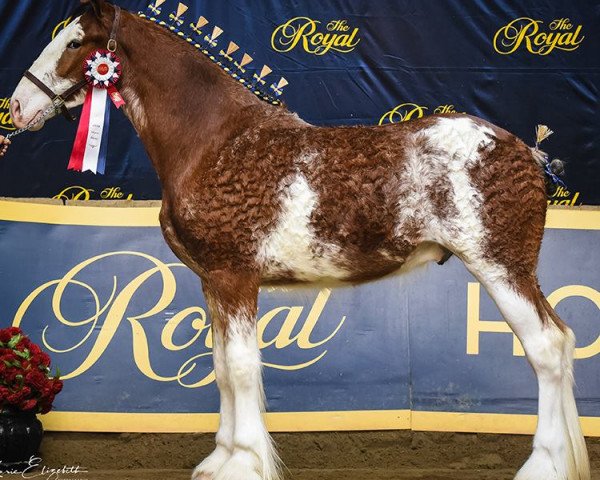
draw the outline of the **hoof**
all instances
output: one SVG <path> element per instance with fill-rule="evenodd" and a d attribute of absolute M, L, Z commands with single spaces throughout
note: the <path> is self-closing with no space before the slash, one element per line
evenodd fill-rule
<path fill-rule="evenodd" d="M 218 447 L 195 468 L 192 474 L 192 480 L 215 480 L 217 473 L 221 468 L 229 459 L 231 455 L 228 450 L 221 446 L 216 446 Z"/>
<path fill-rule="evenodd" d="M 214 479 L 213 475 L 200 471 L 198 472 L 195 470 L 192 475 L 192 480 L 214 480 Z"/>
<path fill-rule="evenodd" d="M 570 480 L 566 474 L 560 474 L 557 469 L 548 451 L 535 449 L 532 454 L 515 476 L 514 480 Z"/>
<path fill-rule="evenodd" d="M 214 480 L 263 480 L 262 477 L 257 470 L 256 460 L 256 456 L 248 452 L 236 452 L 222 467 L 218 472 Z"/>

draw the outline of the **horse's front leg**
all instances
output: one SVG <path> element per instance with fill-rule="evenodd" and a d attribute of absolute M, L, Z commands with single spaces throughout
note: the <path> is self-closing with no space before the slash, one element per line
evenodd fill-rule
<path fill-rule="evenodd" d="M 215 370 L 221 395 L 221 419 L 217 440 L 217 448 L 195 471 L 196 479 L 233 480 L 275 480 L 279 478 L 279 460 L 263 421 L 264 399 L 260 354 L 256 333 L 257 302 L 259 279 L 256 274 L 224 271 L 212 272 L 203 279 L 203 287 L 212 317 L 215 350 L 214 354 Z M 203 469 L 203 464 L 212 467 Z M 222 462 L 218 469 L 213 468 Z"/>
<path fill-rule="evenodd" d="M 192 476 L 192 480 L 213 480 L 218 472 L 231 456 L 233 449 L 233 441 L 235 421 L 234 400 L 232 387 L 228 376 L 225 355 L 225 340 L 222 329 L 216 328 L 222 322 L 216 319 L 219 312 L 210 307 L 213 302 L 209 301 L 209 311 L 212 320 L 213 348 L 213 361 L 216 380 L 220 395 L 220 406 L 219 427 L 216 436 L 216 446 L 212 453 L 201 462 L 195 469 Z"/>

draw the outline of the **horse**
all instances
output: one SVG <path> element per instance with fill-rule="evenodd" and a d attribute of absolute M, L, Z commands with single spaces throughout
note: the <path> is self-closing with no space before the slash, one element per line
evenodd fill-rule
<path fill-rule="evenodd" d="M 276 480 L 282 477 L 281 462 L 263 420 L 265 401 L 256 331 L 257 300 L 260 284 L 330 282 L 357 283 L 404 272 L 419 265 L 456 255 L 487 290 L 522 344 L 537 378 L 539 390 L 538 422 L 530 457 L 514 477 L 519 480 L 590 480 L 590 467 L 573 392 L 574 334 L 549 305 L 540 288 L 536 272 L 547 207 L 545 181 L 536 151 L 514 135 L 482 119 L 463 114 L 432 115 L 402 123 L 380 126 L 313 127 L 283 106 L 265 103 L 188 43 L 151 22 L 103 0 L 82 0 L 82 13 L 48 44 L 29 71 L 54 93 L 72 90 L 83 78 L 82 62 L 91 52 L 113 42 L 123 66 L 119 89 L 125 101 L 124 111 L 143 142 L 162 186 L 161 229 L 170 248 L 200 279 L 210 314 L 214 338 L 213 360 L 220 397 L 220 419 L 214 451 L 197 466 L 192 475 L 194 480 Z M 50 104 L 49 96 L 26 75 L 13 93 L 10 105 L 14 125 L 21 128 L 35 121 Z M 71 91 L 65 107 L 81 105 L 85 94 Z"/>

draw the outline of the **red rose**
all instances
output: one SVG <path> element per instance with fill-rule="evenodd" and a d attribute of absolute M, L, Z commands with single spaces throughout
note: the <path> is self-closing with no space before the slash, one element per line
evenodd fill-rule
<path fill-rule="evenodd" d="M 11 362 L 17 360 L 18 360 L 18 356 L 15 354 L 13 350 L 8 349 L 1 357 L 0 360 L 5 360 L 9 362 Z"/>
<path fill-rule="evenodd" d="M 47 398 L 51 396 L 52 394 L 52 385 L 48 383 L 45 383 L 40 390 L 41 396 L 45 398 Z"/>
<path fill-rule="evenodd" d="M 16 376 L 20 374 L 20 370 L 19 370 L 15 367 L 9 367 L 11 368 L 7 368 L 3 375 L 3 380 L 4 380 L 6 384 L 11 384 L 16 381 Z"/>
<path fill-rule="evenodd" d="M 20 403 L 19 408 L 23 411 L 27 411 L 31 410 L 35 408 L 38 402 L 34 399 L 28 399 L 30 400 L 25 400 Z"/>
<path fill-rule="evenodd" d="M 37 390 L 41 391 L 47 382 L 47 377 L 43 373 L 38 370 L 31 370 L 27 372 L 25 377 L 25 381 L 28 385 Z"/>
<path fill-rule="evenodd" d="M 63 382 L 57 378 L 51 378 L 50 370 L 51 359 L 47 353 L 43 352 L 41 348 L 24 335 L 20 329 L 15 327 L 0 329 L 0 340 L 3 344 L 0 348 L 0 408 L 10 405 L 25 411 L 30 411 L 46 413 L 50 410 L 56 394 L 62 390 Z M 12 343 L 17 335 L 19 341 L 16 345 Z M 22 357 L 27 351 L 28 360 Z"/>
<path fill-rule="evenodd" d="M 22 400 L 23 399 L 23 395 L 19 392 L 16 392 L 9 394 L 6 399 L 6 401 L 10 404 L 14 405 L 18 405 Z"/>
<path fill-rule="evenodd" d="M 39 358 L 39 364 L 45 366 L 49 367 L 51 362 L 51 360 L 48 354 L 44 352 L 41 352 L 40 354 L 35 357 Z"/>
<path fill-rule="evenodd" d="M 32 344 L 28 337 L 24 336 L 23 336 L 17 344 L 16 347 L 19 351 L 24 351 L 24 350 L 29 348 Z"/>
<path fill-rule="evenodd" d="M 6 343 L 10 340 L 12 336 L 8 330 L 9 329 L 0 329 L 0 342 L 5 343 Z"/>
<path fill-rule="evenodd" d="M 52 388 L 52 393 L 56 395 L 57 394 L 61 392 L 63 387 L 63 381 L 56 379 L 53 381 Z"/>
<path fill-rule="evenodd" d="M 43 352 L 42 351 L 40 347 L 36 344 L 32 343 L 29 348 L 30 352 L 32 356 L 36 356 Z"/>

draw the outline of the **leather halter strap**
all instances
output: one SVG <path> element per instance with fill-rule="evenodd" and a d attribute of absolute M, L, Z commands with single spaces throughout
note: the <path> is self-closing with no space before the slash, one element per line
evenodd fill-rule
<path fill-rule="evenodd" d="M 39 79 L 29 71 L 25 71 L 24 76 L 28 79 L 50 98 L 55 107 L 56 111 L 60 111 L 69 121 L 74 121 L 75 117 L 70 113 L 65 104 L 68 98 L 86 85 L 87 83 L 85 79 L 78 82 L 67 90 L 62 95 L 56 94 Z"/>
<path fill-rule="evenodd" d="M 74 121 L 75 117 L 71 114 L 65 104 L 68 99 L 86 85 L 87 81 L 83 79 L 76 83 L 61 94 L 57 94 L 54 92 L 38 78 L 28 70 L 24 72 L 24 77 L 28 79 L 50 98 L 55 108 L 56 112 L 60 111 L 69 121 Z M 112 52 L 114 52 L 118 46 L 116 38 L 117 31 L 120 20 L 121 8 L 114 4 L 115 14 L 109 39 L 107 45 L 107 49 Z"/>

